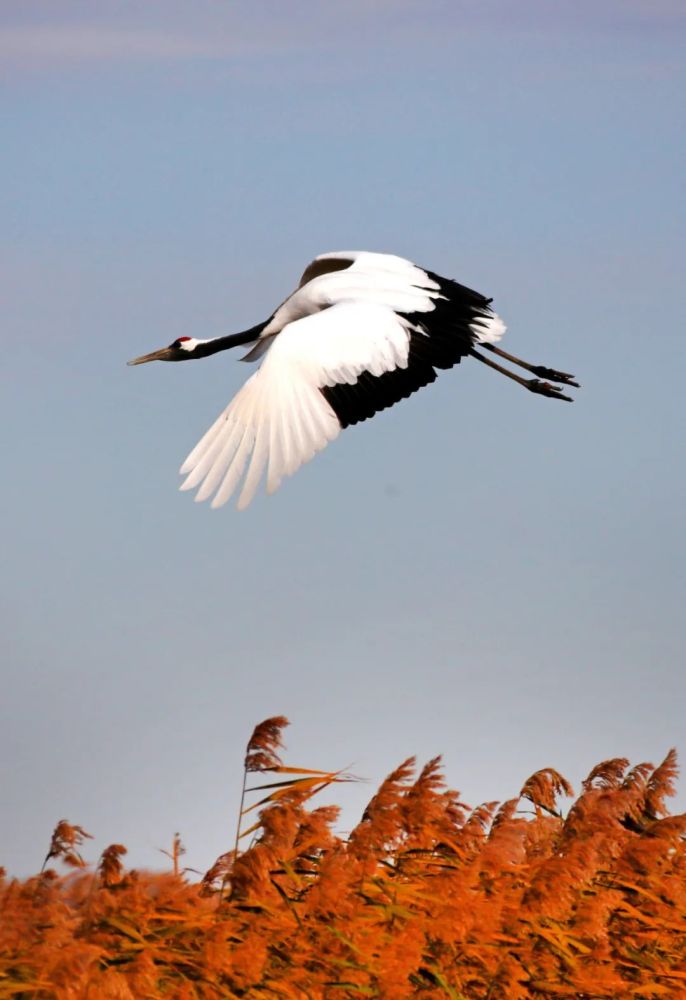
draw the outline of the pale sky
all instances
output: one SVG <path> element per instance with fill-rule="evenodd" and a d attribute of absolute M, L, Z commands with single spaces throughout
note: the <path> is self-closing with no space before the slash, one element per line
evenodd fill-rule
<path fill-rule="evenodd" d="M 469 804 L 514 796 L 532 771 L 552 765 L 576 786 L 598 760 L 618 755 L 658 763 L 672 745 L 686 753 L 684 717 L 684 208 L 684 4 L 670 1 L 351 0 L 341 6 L 313 0 L 166 3 L 5 0 L 0 11 L 2 332 L 3 525 L 0 864 L 21 875 L 38 870 L 54 824 L 63 816 L 92 832 L 91 859 L 111 841 L 127 844 L 131 865 L 158 867 L 175 831 L 182 833 L 189 865 L 202 870 L 232 844 L 244 746 L 254 724 L 272 714 L 288 715 L 288 762 L 318 768 L 349 767 L 369 783 L 338 788 L 343 830 L 353 825 L 380 780 L 405 757 L 444 755 L 448 779 Z M 491 295 L 509 328 L 504 348 L 577 375 L 584 386 L 571 406 L 532 396 L 475 363 L 465 362 L 411 399 L 346 432 L 272 498 L 261 495 L 247 512 L 212 511 L 176 490 L 182 460 L 250 372 L 229 353 L 191 364 L 126 368 L 126 360 L 185 335 L 211 337 L 265 320 L 317 252 L 360 248 L 394 252 Z"/>

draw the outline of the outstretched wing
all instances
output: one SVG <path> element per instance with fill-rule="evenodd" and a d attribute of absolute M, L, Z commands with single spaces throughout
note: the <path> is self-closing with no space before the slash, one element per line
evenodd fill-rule
<path fill-rule="evenodd" d="M 355 420 L 341 420 L 326 393 L 356 386 L 362 376 L 379 381 L 393 372 L 407 373 L 411 332 L 391 308 L 372 303 L 344 302 L 286 325 L 272 343 L 259 370 L 249 379 L 184 462 L 180 473 L 188 475 L 180 489 L 187 490 L 200 486 L 195 500 L 202 501 L 213 495 L 212 506 L 217 507 L 228 501 L 243 478 L 237 507 L 243 510 L 251 501 L 266 468 L 268 493 L 276 490 L 284 477 L 293 473 L 338 435 L 342 427 Z M 360 419 L 391 403 L 388 386 L 383 401 L 365 398 L 364 405 L 371 412 L 355 417 Z M 409 393 L 407 384 L 396 391 L 394 401 Z"/>

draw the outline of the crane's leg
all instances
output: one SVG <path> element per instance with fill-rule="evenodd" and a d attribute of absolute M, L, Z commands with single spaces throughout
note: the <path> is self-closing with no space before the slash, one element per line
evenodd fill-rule
<path fill-rule="evenodd" d="M 563 395 L 560 387 L 551 385 L 550 383 L 536 379 L 526 379 L 510 371 L 493 361 L 483 356 L 473 349 L 468 353 L 476 359 L 518 383 L 530 391 L 552 398 L 568 401 L 573 401 L 571 397 Z M 575 385 L 572 381 L 570 384 Z"/>
<path fill-rule="evenodd" d="M 574 376 L 551 369 L 544 366 L 533 365 L 506 352 L 494 345 L 489 343 L 483 343 L 482 346 L 495 353 L 501 357 L 532 373 L 544 379 L 550 379 L 554 381 L 573 386 L 579 387 L 578 383 L 574 380 Z"/>

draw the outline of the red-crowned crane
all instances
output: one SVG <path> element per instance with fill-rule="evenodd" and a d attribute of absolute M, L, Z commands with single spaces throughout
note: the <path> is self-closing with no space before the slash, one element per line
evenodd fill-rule
<path fill-rule="evenodd" d="M 213 495 L 212 507 L 222 506 L 231 496 L 245 472 L 237 507 L 243 510 L 251 501 L 266 467 L 269 494 L 349 425 L 365 420 L 436 379 L 436 368 L 448 369 L 470 355 L 533 392 L 555 399 L 572 400 L 547 380 L 578 387 L 571 375 L 522 361 L 496 347 L 506 328 L 492 308 L 490 298 L 394 255 L 359 251 L 324 253 L 307 265 L 298 287 L 266 321 L 242 332 L 207 340 L 181 336 L 169 346 L 129 361 L 130 366 L 156 360 L 178 361 L 202 358 L 239 345 L 253 345 L 243 360 L 252 361 L 265 356 L 260 368 L 252 375 L 188 456 L 180 470 L 186 477 L 181 490 L 199 487 L 195 500 L 202 501 Z M 476 350 L 478 346 L 532 373 L 536 378 L 523 378 Z"/>

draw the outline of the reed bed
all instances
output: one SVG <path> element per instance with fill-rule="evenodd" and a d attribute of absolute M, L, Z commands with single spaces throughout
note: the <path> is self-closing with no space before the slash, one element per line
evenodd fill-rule
<path fill-rule="evenodd" d="M 0 998 L 122 1000 L 243 998 L 301 1000 L 371 997 L 390 999 L 446 997 L 455 1000 L 567 1000 L 571 998 L 684 998 L 686 989 L 686 815 L 670 815 L 665 802 L 675 789 L 676 757 L 672 750 L 658 767 L 615 758 L 595 766 L 576 796 L 568 782 L 551 767 L 535 772 L 512 800 L 469 808 L 445 784 L 438 758 L 418 770 L 410 757 L 386 778 L 347 838 L 334 833 L 338 809 L 311 802 L 324 787 L 354 779 L 350 774 L 286 766 L 281 758 L 285 717 L 274 717 L 257 726 L 247 746 L 235 843 L 202 878 L 183 868 L 183 846 L 177 833 L 168 853 L 171 869 L 164 872 L 135 871 L 125 866 L 126 847 L 113 843 L 91 867 L 81 854 L 89 834 L 64 820 L 57 825 L 41 873 L 22 882 L 3 875 L 0 885 Z"/>

